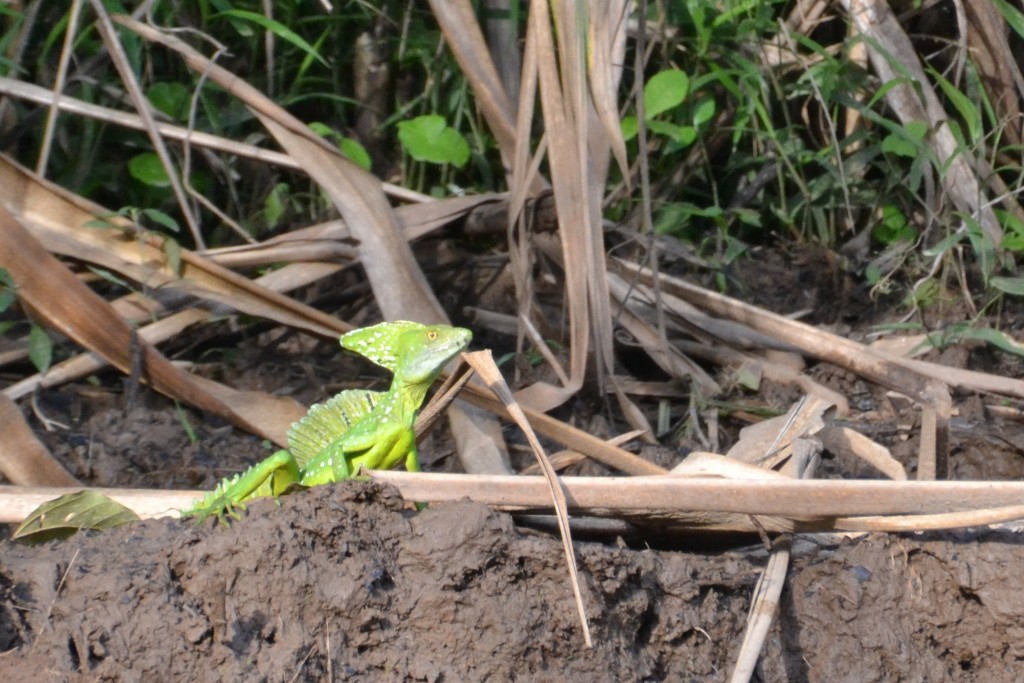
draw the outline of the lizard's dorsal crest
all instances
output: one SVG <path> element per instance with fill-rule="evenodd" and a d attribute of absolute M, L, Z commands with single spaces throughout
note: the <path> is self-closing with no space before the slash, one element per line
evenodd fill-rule
<path fill-rule="evenodd" d="M 401 334 L 410 330 L 426 328 L 423 324 L 407 321 L 394 321 L 381 323 L 370 327 L 358 329 L 341 336 L 340 343 L 343 348 L 353 351 L 365 357 L 374 363 L 394 373 L 398 365 L 397 343 Z"/>
<path fill-rule="evenodd" d="M 380 392 L 357 390 L 345 390 L 323 403 L 319 403 L 312 406 L 305 417 L 293 424 L 288 433 L 288 448 L 301 468 L 305 468 L 307 464 L 346 433 L 356 424 L 370 413 L 375 405 L 380 402 L 384 394 Z"/>

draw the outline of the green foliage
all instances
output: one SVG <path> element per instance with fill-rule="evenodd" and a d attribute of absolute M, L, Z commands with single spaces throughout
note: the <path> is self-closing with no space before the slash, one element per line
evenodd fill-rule
<path fill-rule="evenodd" d="M 685 72 L 675 69 L 669 69 L 658 73 L 648 80 L 643 91 L 645 115 L 646 119 L 652 119 L 662 113 L 679 106 L 684 100 L 687 94 L 689 86 L 689 79 Z"/>
<path fill-rule="evenodd" d="M 274 187 L 265 197 L 263 215 L 266 225 L 272 227 L 277 225 L 285 214 L 287 206 L 287 198 L 290 188 L 286 183 L 278 183 Z"/>
<path fill-rule="evenodd" d="M 1000 331 L 987 327 L 978 325 L 972 321 L 957 321 L 946 326 L 941 330 L 928 333 L 925 338 L 925 348 L 929 347 L 941 350 L 960 343 L 970 341 L 982 342 L 1004 352 L 1024 357 L 1024 346 Z"/>
<path fill-rule="evenodd" d="M 176 415 L 190 442 L 193 445 L 198 443 L 198 437 L 194 427 L 192 425 L 187 413 L 180 404 L 176 400 L 175 405 Z"/>
<path fill-rule="evenodd" d="M 967 127 L 968 135 L 965 139 L 956 120 L 951 120 L 949 124 L 959 143 L 972 145 L 982 139 L 982 122 L 980 108 L 954 85 L 935 69 L 929 69 L 929 73 L 938 85 L 943 93 L 954 106 L 960 118 L 959 120 Z"/>
<path fill-rule="evenodd" d="M 854 43 L 841 18 L 821 22 L 806 36 L 783 27 L 793 5 L 787 0 L 671 0 L 648 4 L 650 25 L 666 28 L 648 41 L 649 60 L 642 74 L 624 70 L 621 128 L 633 159 L 639 153 L 637 135 L 641 122 L 647 132 L 655 230 L 690 242 L 719 264 L 727 244 L 763 243 L 783 237 L 816 241 L 837 248 L 867 228 L 876 251 L 907 240 L 941 253 L 953 244 L 965 249 L 980 270 L 982 283 L 994 287 L 1011 275 L 981 231 L 948 211 L 934 214 L 937 172 L 928 146 L 929 122 L 900 123 L 887 105 L 885 96 L 909 78 L 905 65 L 893 65 L 902 76 L 882 84 L 845 52 Z M 438 196 L 456 185 L 475 191 L 504 190 L 501 161 L 461 73 L 446 49 L 427 4 L 397 7 L 351 2 L 328 14 L 306 0 L 202 0 L 184 13 L 173 3 L 157 2 L 152 7 L 154 23 L 205 32 L 226 48 L 217 60 L 229 68 L 245 65 L 246 79 L 301 119 L 336 145 L 353 164 Z M 144 133 L 65 115 L 49 167 L 54 180 L 105 205 L 145 207 L 165 217 L 145 216 L 151 229 L 170 234 L 182 220 L 166 174 Z M 322 194 L 309 191 L 306 179 L 233 156 L 191 154 L 188 182 L 259 237 L 286 224 L 318 221 L 325 209 Z M 190 70 L 179 59 L 121 31 L 128 58 L 154 108 L 172 121 L 225 137 L 266 145 L 267 132 L 236 99 Z M 963 149 L 1005 165 L 993 169 L 1013 191 L 1020 169 L 1020 152 L 1001 143 L 999 110 L 969 58 L 962 69 L 949 69 L 948 56 L 921 50 L 932 85 L 943 100 L 951 129 Z M 360 36 L 377 35 L 385 62 L 396 77 L 393 96 L 370 134 L 359 123 L 365 107 L 356 101 L 353 73 Z M 67 3 L 41 3 L 37 25 L 48 29 L 32 33 L 23 66 L 27 81 L 46 82 L 59 53 L 67 18 Z M 123 108 L 112 68 L 101 66 L 93 78 L 74 80 L 67 94 L 98 104 Z M 1024 38 L 1024 12 L 1006 0 L 993 0 L 1015 38 Z M 1024 252 L 1024 225 L 1004 211 L 1005 251 Z M 85 29 L 75 43 L 77 60 L 100 56 L 104 49 L 95 30 Z M 26 149 L 38 149 L 38 129 L 29 126 L 19 144 Z M 633 209 L 633 198 L 609 207 L 611 216 L 628 216 Z M 213 246 L 231 232 L 208 227 L 207 241 Z M 198 207 L 201 226 L 217 226 L 219 218 Z M 642 93 L 643 121 L 629 100 L 638 89 Z M 179 173 L 185 157 L 175 142 L 170 149 Z M 9 42 L 17 30 L 16 21 L 2 39 Z M 868 280 L 891 275 L 865 270 Z M 921 259 L 907 259 L 906 268 L 918 267 Z M 14 9 L 1 8 L 5 15 L 21 17 Z M 907 272 L 902 286 L 918 278 Z"/>
<path fill-rule="evenodd" d="M 1009 294 L 1017 296 L 1024 296 L 1024 278 L 1020 277 L 1012 277 L 996 276 L 989 279 L 989 284 L 997 290 Z"/>
<path fill-rule="evenodd" d="M 1006 0 L 993 0 L 994 4 L 1001 13 L 1009 26 L 1020 37 L 1024 38 L 1024 14 L 1016 7 L 1006 2 Z"/>
<path fill-rule="evenodd" d="M 370 171 L 372 164 L 371 158 L 363 145 L 353 138 L 342 138 L 338 143 L 339 149 L 344 156 L 365 170 Z"/>
<path fill-rule="evenodd" d="M 887 205 L 882 208 L 882 218 L 872 231 L 872 237 L 883 244 L 889 244 L 900 241 L 913 241 L 917 235 L 909 224 L 906 217 L 896 205 Z"/>
<path fill-rule="evenodd" d="M 52 362 L 53 354 L 53 342 L 49 335 L 44 328 L 34 322 L 30 322 L 28 344 L 28 352 L 29 358 L 39 373 L 44 374 L 49 368 Z M 16 299 L 16 286 L 9 272 L 0 266 L 0 312 L 8 310 L 14 303 Z M 5 333 L 20 322 L 10 320 L 0 323 L 0 333 Z"/>
<path fill-rule="evenodd" d="M 898 77 L 882 83 L 836 47 L 852 44 L 841 21 L 818 25 L 810 35 L 800 35 L 781 24 L 793 5 L 781 0 L 672 0 L 650 11 L 651 24 L 672 27 L 650 41 L 651 53 L 642 85 L 655 231 L 693 243 L 712 264 L 721 264 L 727 239 L 743 243 L 764 243 L 782 236 L 817 241 L 836 249 L 868 228 L 873 252 L 894 249 L 895 266 L 870 256 L 852 265 L 872 284 L 908 290 L 926 260 L 938 258 L 942 266 L 971 267 L 964 285 L 981 284 L 990 295 L 1019 295 L 1024 290 L 1003 253 L 1024 251 L 1024 221 L 997 207 L 1007 237 L 999 249 L 971 217 L 953 213 L 949 201 L 936 213 L 936 189 L 946 168 L 935 163 L 929 120 L 901 122 L 888 107 L 887 95 L 911 81 L 906 65 L 894 64 Z M 949 68 L 947 56 L 920 51 L 931 84 L 944 103 L 949 128 L 964 153 L 1008 161 L 996 170 L 1013 192 L 1021 175 L 1020 150 L 999 146 L 1003 125 L 995 99 L 969 58 L 960 71 Z M 924 284 L 907 293 L 906 305 L 923 306 L 939 301 L 943 286 Z M 996 1 L 1011 29 L 1024 38 L 1024 14 L 1011 3 Z M 626 111 L 621 126 L 634 156 L 640 122 L 635 111 Z M 613 215 L 629 215 L 629 207 L 617 207 Z M 985 191 L 991 196 L 1000 193 L 995 184 Z M 950 273 L 943 268 L 935 274 L 940 279 Z"/>
<path fill-rule="evenodd" d="M 928 129 L 927 123 L 920 121 L 906 123 L 903 127 L 897 127 L 890 133 L 883 138 L 881 148 L 883 152 L 912 159 L 927 151 L 923 141 Z"/>
<path fill-rule="evenodd" d="M 308 56 L 317 60 L 327 68 L 330 64 L 322 57 L 314 47 L 299 35 L 282 23 L 258 13 L 239 9 L 230 9 L 210 18 L 217 19 L 223 17 L 242 21 L 232 21 L 232 25 L 246 37 L 253 37 L 253 33 L 243 28 L 243 22 L 251 22 L 263 28 L 298 48 Z"/>
<path fill-rule="evenodd" d="M 1001 226 L 1005 232 L 1005 236 L 1003 245 L 1005 249 L 1015 252 L 1020 252 L 1024 251 L 1024 222 L 1011 212 L 1001 209 L 996 209 L 995 212 L 1000 221 Z"/>
<path fill-rule="evenodd" d="M 28 346 L 29 352 L 29 358 L 40 374 L 45 374 L 51 365 L 53 354 L 53 343 L 45 329 L 35 323 L 31 323 L 30 329 Z"/>
<path fill-rule="evenodd" d="M 351 3 L 329 12 L 305 0 L 282 0 L 269 4 L 251 0 L 202 0 L 183 12 L 174 3 L 156 2 L 150 7 L 154 24 L 180 29 L 182 38 L 212 57 L 214 42 L 225 48 L 216 58 L 219 64 L 235 71 L 243 64 L 244 79 L 302 120 L 329 122 L 324 131 L 347 158 L 368 171 L 374 163 L 385 164 L 374 172 L 383 175 L 413 169 L 415 184 L 433 188 L 455 183 L 482 191 L 500 190 L 501 161 L 485 129 L 477 127 L 476 113 L 462 76 L 448 51 L 439 51 L 440 33 L 427 5 L 400 8 Z M 51 154 L 47 173 L 56 183 L 107 206 L 135 206 L 158 210 L 178 223 L 184 222 L 163 166 L 156 157 L 146 134 L 84 117 L 64 115 Z M 231 155 L 198 153 L 194 147 L 189 159 L 187 183 L 259 237 L 285 222 L 308 223 L 323 220 L 324 200 L 319 192 L 309 192 L 306 176 Z M 145 94 L 162 118 L 222 137 L 271 148 L 265 127 L 233 96 L 195 72 L 169 51 L 148 44 L 128 31 L 119 31 L 132 70 L 139 75 Z M 356 101 L 354 87 L 358 38 L 374 34 L 387 66 L 400 81 L 382 115 L 386 118 L 368 141 L 358 119 L 366 107 Z M 75 59 L 80 63 L 96 62 L 87 79 L 70 80 L 67 95 L 95 104 L 124 110 L 123 88 L 97 33 L 86 23 L 75 43 Z M 46 30 L 31 32 L 18 78 L 49 85 L 67 24 L 68 3 L 41 3 L 35 25 Z M 423 115 L 441 116 L 446 123 L 439 157 L 430 140 L 413 140 L 407 154 L 424 161 L 405 168 L 397 123 Z M 216 246 L 234 233 L 220 226 L 220 217 L 196 204 L 207 245 Z M 38 147 L 43 126 L 22 126 L 19 139 L 7 141 L 30 154 Z M 181 143 L 168 143 L 175 173 L 181 174 L 185 159 Z M 13 22 L 1 38 L 8 42 L 18 36 L 19 25 Z M 385 12 L 402 12 L 382 29 L 379 21 Z M 124 11 L 123 2 L 106 2 L 111 11 Z M 159 220 L 150 225 L 163 233 L 169 230 Z M 5 6 L 4 15 L 21 16 Z M 14 103 L 29 113 L 30 105 Z M 285 198 L 282 187 L 294 190 Z"/>
<path fill-rule="evenodd" d="M 128 168 L 131 176 L 144 184 L 152 187 L 163 188 L 169 187 L 171 183 L 165 169 L 156 153 L 147 152 L 135 156 L 128 161 Z"/>
<path fill-rule="evenodd" d="M 458 131 L 446 124 L 444 117 L 438 115 L 423 115 L 407 121 L 398 122 L 398 138 L 406 152 L 415 160 L 435 164 L 451 164 L 459 168 L 463 167 L 469 159 L 470 149 L 467 141 Z"/>
<path fill-rule="evenodd" d="M 15 284 L 9 272 L 4 268 L 0 266 L 0 312 L 7 311 L 16 299 L 16 293 Z"/>
<path fill-rule="evenodd" d="M 182 121 L 186 120 L 191 97 L 190 91 L 184 84 L 177 82 L 154 82 L 147 88 L 146 93 L 147 98 L 157 110 L 161 111 L 174 121 Z"/>
<path fill-rule="evenodd" d="M 365 147 L 355 139 L 346 137 L 341 135 L 325 124 L 314 122 L 309 125 L 311 129 L 319 135 L 325 138 L 334 140 L 342 154 L 351 161 L 365 170 L 370 170 L 372 165 L 372 161 Z"/>

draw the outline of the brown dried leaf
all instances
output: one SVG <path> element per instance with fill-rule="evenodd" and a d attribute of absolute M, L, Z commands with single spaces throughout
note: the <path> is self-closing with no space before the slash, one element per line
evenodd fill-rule
<path fill-rule="evenodd" d="M 0 392 L 0 465 L 0 473 L 13 484 L 32 486 L 74 486 L 82 484 L 60 464 L 37 438 L 26 422 L 21 412 L 11 399 Z"/>
<path fill-rule="evenodd" d="M 0 154 L 0 204 L 17 217 L 49 251 L 92 263 L 116 272 L 150 289 L 173 289 L 226 305 L 241 311 L 325 336 L 333 337 L 348 328 L 335 318 L 259 285 L 186 249 L 179 249 L 181 261 L 180 272 L 175 272 L 168 261 L 165 247 L 167 239 L 155 234 L 134 234 L 134 227 L 120 218 L 104 219 L 120 228 L 95 227 L 101 216 L 110 215 L 104 209 L 41 178 Z"/>
<path fill-rule="evenodd" d="M 283 440 L 284 434 L 271 432 L 259 421 L 251 422 L 199 386 L 192 377 L 178 369 L 152 346 L 137 337 L 133 347 L 133 331 L 113 310 L 107 302 L 83 284 L 6 211 L 0 208 L 0 261 L 11 275 L 17 285 L 19 298 L 51 326 L 80 344 L 101 355 L 123 372 L 131 373 L 134 352 L 142 355 L 143 378 L 164 394 L 220 416 L 238 426 L 279 443 Z"/>

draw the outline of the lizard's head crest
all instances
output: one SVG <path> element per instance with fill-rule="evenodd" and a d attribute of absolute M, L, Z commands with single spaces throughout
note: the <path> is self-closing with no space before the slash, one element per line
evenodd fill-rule
<path fill-rule="evenodd" d="M 469 330 L 445 325 L 427 325 L 406 321 L 394 321 L 352 331 L 342 336 L 340 342 L 342 347 L 360 354 L 410 383 L 432 382 L 443 367 L 469 344 L 473 335 Z"/>

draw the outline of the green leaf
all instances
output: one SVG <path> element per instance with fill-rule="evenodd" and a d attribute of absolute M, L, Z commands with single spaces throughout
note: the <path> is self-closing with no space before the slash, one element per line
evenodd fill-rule
<path fill-rule="evenodd" d="M 126 507 L 94 491 L 87 490 L 65 495 L 41 505 L 33 511 L 15 531 L 12 538 L 23 543 L 34 545 L 55 539 L 65 539 L 81 529 L 107 529 L 140 519 L 138 515 Z"/>
<path fill-rule="evenodd" d="M 337 133 L 329 126 L 321 122 L 314 121 L 307 124 L 312 131 L 321 137 L 330 138 L 337 136 Z"/>
<path fill-rule="evenodd" d="M 460 133 L 447 125 L 444 118 L 439 115 L 422 115 L 411 120 L 398 122 L 398 135 L 400 143 L 414 160 L 438 164 L 452 164 L 460 168 L 469 160 L 470 150 L 468 143 Z"/>
<path fill-rule="evenodd" d="M 906 218 L 899 208 L 894 205 L 884 205 L 882 209 L 882 220 L 872 231 L 872 235 L 875 239 L 884 244 L 892 244 L 899 241 L 912 242 L 916 237 L 916 232 L 909 226 Z"/>
<path fill-rule="evenodd" d="M 997 265 L 997 250 L 993 241 L 983 229 L 978 221 L 970 216 L 964 215 L 963 219 L 968 228 L 966 233 L 975 257 L 975 262 L 981 273 L 983 280 L 987 285 Z"/>
<path fill-rule="evenodd" d="M 351 161 L 365 170 L 370 170 L 372 162 L 368 153 L 363 145 L 354 139 L 343 136 L 329 126 L 321 122 L 312 122 L 307 125 L 319 136 L 332 140 L 336 140 L 342 154 Z"/>
<path fill-rule="evenodd" d="M 882 274 L 879 266 L 876 263 L 872 262 L 866 266 L 864 275 L 866 280 L 869 285 L 874 286 L 881 280 Z"/>
<path fill-rule="evenodd" d="M 1017 252 L 1024 251 L 1024 223 L 1011 212 L 1004 209 L 993 208 L 1005 233 L 1003 244 L 1004 249 Z"/>
<path fill-rule="evenodd" d="M 348 137 L 343 137 L 339 142 L 339 148 L 342 154 L 351 161 L 363 169 L 368 171 L 371 170 L 372 162 L 370 157 L 364 146 L 356 140 Z"/>
<path fill-rule="evenodd" d="M 136 179 L 148 186 L 162 188 L 170 186 L 170 182 L 165 170 L 156 153 L 148 152 L 136 156 L 129 160 L 128 167 L 129 173 Z"/>
<path fill-rule="evenodd" d="M 16 298 L 16 289 L 13 279 L 8 271 L 0 266 L 0 312 L 5 311 L 13 304 Z"/>
<path fill-rule="evenodd" d="M 128 281 L 113 274 L 111 271 L 93 266 L 86 266 L 89 270 L 101 278 L 109 282 L 122 287 L 131 291 L 131 286 Z"/>
<path fill-rule="evenodd" d="M 184 120 L 188 111 L 190 96 L 189 90 L 182 84 L 177 82 L 156 82 L 149 86 L 146 92 L 147 97 L 154 107 L 176 121 Z"/>
<path fill-rule="evenodd" d="M 1024 345 L 1022 345 L 1000 331 L 989 328 L 969 328 L 962 331 L 961 338 L 965 340 L 981 341 L 989 344 L 1003 351 L 1020 356 L 1024 356 Z"/>
<path fill-rule="evenodd" d="M 194 446 L 198 443 L 199 439 L 193 426 L 192 426 L 187 414 L 179 402 L 175 401 L 175 407 L 178 419 L 187 435 L 191 444 Z"/>
<path fill-rule="evenodd" d="M 45 330 L 36 324 L 32 324 L 30 330 L 28 347 L 29 349 L 29 358 L 40 374 L 45 374 L 49 368 L 52 360 L 53 343 Z"/>
<path fill-rule="evenodd" d="M 692 126 L 682 126 L 675 137 L 674 140 L 682 146 L 687 146 L 693 143 L 697 138 L 697 129 Z"/>
<path fill-rule="evenodd" d="M 906 133 L 914 140 L 918 142 L 923 141 L 929 130 L 929 126 L 928 122 L 915 120 L 906 122 L 903 127 Z"/>
<path fill-rule="evenodd" d="M 162 249 L 167 260 L 169 267 L 175 275 L 181 277 L 181 248 L 179 243 L 175 240 L 167 237 L 164 241 Z"/>
<path fill-rule="evenodd" d="M 871 327 L 871 331 L 882 332 L 920 332 L 923 328 L 920 322 L 893 322 L 891 323 L 880 323 Z"/>
<path fill-rule="evenodd" d="M 964 239 L 965 234 L 961 232 L 954 232 L 933 246 L 926 249 L 922 252 L 925 257 L 930 259 L 941 255 Z"/>
<path fill-rule="evenodd" d="M 716 103 L 714 98 L 710 96 L 704 96 L 698 102 L 694 108 L 693 119 L 693 125 L 698 128 L 704 124 L 712 120 L 716 111 Z"/>
<path fill-rule="evenodd" d="M 669 138 L 683 146 L 691 144 L 697 138 L 697 130 L 692 126 L 680 126 L 666 121 L 656 120 L 651 120 L 646 122 L 648 129 L 652 132 Z"/>
<path fill-rule="evenodd" d="M 276 184 L 268 194 L 264 200 L 264 218 L 268 227 L 275 227 L 283 216 L 286 208 L 286 199 L 290 189 L 288 184 L 283 182 Z"/>
<path fill-rule="evenodd" d="M 164 227 L 173 232 L 180 232 L 180 227 L 176 220 L 164 212 L 153 208 L 142 209 L 141 214 L 151 221 L 159 225 Z"/>
<path fill-rule="evenodd" d="M 994 0 L 996 6 L 1002 14 L 1007 23 L 1020 37 L 1024 38 L 1024 14 L 1018 9 L 1003 0 Z"/>
<path fill-rule="evenodd" d="M 631 115 L 623 117 L 620 123 L 623 139 L 627 142 L 633 139 L 638 133 L 638 120 L 636 116 Z"/>
<path fill-rule="evenodd" d="M 646 122 L 646 126 L 650 132 L 670 138 L 675 139 L 680 133 L 681 127 L 673 123 L 667 121 L 651 120 Z"/>
<path fill-rule="evenodd" d="M 260 14 L 243 10 L 233 9 L 215 16 L 249 21 L 256 24 L 269 31 L 283 40 L 289 42 L 319 61 L 325 66 L 329 66 L 328 62 L 321 56 L 311 44 L 283 24 Z"/>
<path fill-rule="evenodd" d="M 738 385 L 750 391 L 758 391 L 762 380 L 762 373 L 760 365 L 752 363 L 743 363 L 735 372 L 734 378 Z"/>
<path fill-rule="evenodd" d="M 689 79 L 686 73 L 680 70 L 672 69 L 662 71 L 652 76 L 644 86 L 644 100 L 645 118 L 650 119 L 681 104 L 687 95 L 689 83 Z"/>
<path fill-rule="evenodd" d="M 909 158 L 913 158 L 917 156 L 918 152 L 918 147 L 904 138 L 894 134 L 889 134 L 883 140 L 881 147 L 883 152 L 889 153 Z"/>
<path fill-rule="evenodd" d="M 725 265 L 729 265 L 748 250 L 748 245 L 741 241 L 727 234 L 722 235 L 725 242 L 725 252 L 722 260 Z"/>
<path fill-rule="evenodd" d="M 1024 235 L 1018 234 L 1008 235 L 1005 237 L 1002 245 L 1007 251 L 1020 252 L 1024 251 Z"/>
<path fill-rule="evenodd" d="M 969 142 L 975 142 L 981 140 L 982 130 L 982 121 L 979 109 L 966 95 L 934 69 L 930 69 L 931 74 L 946 96 L 952 103 L 968 127 Z"/>
<path fill-rule="evenodd" d="M 915 158 L 921 155 L 923 147 L 921 143 L 928 131 L 928 123 L 921 121 L 909 121 L 904 126 L 893 125 L 890 134 L 883 139 L 882 146 L 882 151 L 910 158 Z"/>
<path fill-rule="evenodd" d="M 989 284 L 993 287 L 1003 292 L 1017 296 L 1024 296 L 1024 277 L 1014 277 L 994 276 L 989 280 Z"/>

